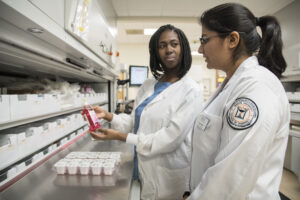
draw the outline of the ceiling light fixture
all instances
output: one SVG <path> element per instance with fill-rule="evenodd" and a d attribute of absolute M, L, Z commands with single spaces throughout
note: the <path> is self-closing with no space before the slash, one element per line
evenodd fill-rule
<path fill-rule="evenodd" d="M 202 56 L 204 55 L 197 52 L 199 51 L 192 51 L 191 54 L 195 56 Z"/>
<path fill-rule="evenodd" d="M 158 29 L 150 28 L 145 28 L 144 31 L 144 35 L 151 35 Z"/>

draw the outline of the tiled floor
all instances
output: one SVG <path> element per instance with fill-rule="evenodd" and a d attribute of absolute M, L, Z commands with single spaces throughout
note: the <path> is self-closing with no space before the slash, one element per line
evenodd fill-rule
<path fill-rule="evenodd" d="M 284 169 L 281 183 L 280 188 L 280 192 L 290 199 L 293 200 L 300 200 L 300 183 L 297 179 L 296 175 L 290 171 L 285 169 Z M 135 200 L 139 199 L 140 186 L 138 182 L 134 182 L 132 187 L 130 200 Z"/>
<path fill-rule="evenodd" d="M 284 194 L 286 196 L 292 200 L 300 200 L 300 183 L 297 179 L 296 175 L 290 171 L 285 169 L 284 169 L 281 183 L 280 188 L 280 192 Z"/>

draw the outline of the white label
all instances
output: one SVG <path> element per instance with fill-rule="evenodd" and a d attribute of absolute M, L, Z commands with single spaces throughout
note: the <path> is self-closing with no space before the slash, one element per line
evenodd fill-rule
<path fill-rule="evenodd" d="M 298 52 L 298 67 L 300 67 L 300 52 Z"/>
<path fill-rule="evenodd" d="M 200 116 L 200 119 L 198 121 L 198 126 L 203 132 L 205 130 L 209 122 L 209 119 L 203 116 Z"/>

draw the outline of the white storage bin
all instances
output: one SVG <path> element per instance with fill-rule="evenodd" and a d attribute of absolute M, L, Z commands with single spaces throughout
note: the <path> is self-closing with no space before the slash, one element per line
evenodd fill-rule
<path fill-rule="evenodd" d="M 3 132 L 0 136 L 0 170 L 1 170 L 17 161 L 20 158 L 18 145 L 17 142 L 17 135 L 13 134 L 3 134 Z"/>
<path fill-rule="evenodd" d="M 32 137 L 30 136 L 40 135 L 44 130 L 43 125 L 38 125 L 39 126 L 34 126 L 26 129 L 26 137 Z M 34 124 L 36 125 L 38 124 Z"/>
<path fill-rule="evenodd" d="M 93 103 L 93 104 L 97 104 L 101 101 L 100 100 L 99 96 L 100 98 L 99 93 L 96 93 L 92 95 Z"/>
<path fill-rule="evenodd" d="M 83 99 L 83 101 L 88 103 L 89 104 L 93 104 L 92 101 L 92 95 L 90 94 L 84 94 Z"/>
<path fill-rule="evenodd" d="M 44 146 L 44 144 L 46 141 L 41 140 L 40 137 L 42 130 L 43 132 L 43 127 L 41 126 L 37 127 L 32 127 L 25 129 L 25 134 L 26 136 L 25 140 L 18 145 L 20 150 L 19 150 L 22 157 L 28 156 L 29 155 L 36 151 Z"/>
<path fill-rule="evenodd" d="M 1 154 L 1 150 L 8 148 L 9 144 L 10 146 L 9 135 L 5 135 L 7 134 L 3 135 L 0 135 L 0 152 Z"/>
<path fill-rule="evenodd" d="M 9 95 L 0 95 L 0 123 L 2 123 L 7 122 L 11 120 L 10 103 Z"/>
<path fill-rule="evenodd" d="M 18 138 L 16 134 L 0 134 L 0 145 L 0 149 L 2 145 L 1 144 L 9 144 L 10 146 L 17 145 L 18 141 Z"/>
<path fill-rule="evenodd" d="M 103 102 L 108 102 L 108 94 L 106 93 L 101 93 Z"/>
<path fill-rule="evenodd" d="M 56 95 L 48 94 L 44 94 L 44 99 L 43 112 L 42 110 L 43 114 L 45 114 L 57 112 L 61 110 L 61 107 L 58 100 L 58 96 Z"/>
<path fill-rule="evenodd" d="M 291 120 L 295 120 L 300 121 L 300 113 L 292 112 L 291 113 Z"/>
<path fill-rule="evenodd" d="M 11 120 L 15 120 L 20 119 L 29 118 L 33 117 L 47 114 L 59 111 L 60 110 L 60 106 L 57 102 L 56 96 L 50 95 L 32 94 L 29 94 L 25 95 L 10 95 L 10 102 Z"/>
<path fill-rule="evenodd" d="M 83 122 L 84 120 L 82 115 L 77 113 L 78 114 L 73 114 L 74 122 L 77 126 L 77 128 L 81 128 L 79 127 L 83 126 Z"/>
<path fill-rule="evenodd" d="M 65 131 L 68 133 L 72 132 L 76 127 L 74 129 L 74 123 L 73 125 L 72 120 L 70 116 L 66 116 L 68 117 L 64 117 L 63 120 L 65 124 L 64 127 L 65 125 Z"/>
<path fill-rule="evenodd" d="M 8 179 L 15 177 L 17 173 L 17 168 L 15 167 L 13 167 L 7 171 L 7 178 L 10 178 Z"/>
<path fill-rule="evenodd" d="M 65 122 L 66 120 L 62 118 L 58 119 L 56 119 L 57 127 L 57 133 L 55 134 L 59 134 L 59 135 L 64 133 L 65 131 Z"/>
<path fill-rule="evenodd" d="M 15 135 L 16 139 L 16 142 L 18 145 L 23 143 L 26 139 L 26 134 L 25 130 L 26 130 L 25 126 L 21 126 L 21 127 L 5 130 L 8 133 Z"/>
<path fill-rule="evenodd" d="M 76 135 L 74 131 L 70 136 L 70 139 L 74 139 Z"/>
<path fill-rule="evenodd" d="M 37 153 L 33 156 L 32 161 L 34 163 L 38 162 L 43 156 L 43 154 L 44 153 L 40 152 L 38 153 Z"/>
<path fill-rule="evenodd" d="M 60 94 L 62 95 L 58 95 L 58 101 L 60 105 L 61 110 L 66 110 L 74 107 L 74 97 L 72 95 L 66 94 Z"/>
<path fill-rule="evenodd" d="M 286 92 L 286 94 L 289 100 L 290 98 L 291 100 L 293 93 L 292 92 Z"/>
<path fill-rule="evenodd" d="M 287 96 L 289 100 L 289 101 L 294 102 L 300 102 L 300 92 L 286 92 Z"/>
<path fill-rule="evenodd" d="M 74 107 L 81 107 L 83 104 L 82 100 L 83 102 L 83 97 L 82 99 L 83 95 L 78 93 L 73 96 L 74 100 L 73 99 L 74 105 Z"/>
<path fill-rule="evenodd" d="M 51 122 L 47 122 L 42 125 L 43 127 L 43 133 L 53 134 L 55 131 L 57 127 L 57 125 L 56 121 L 49 121 Z"/>
<path fill-rule="evenodd" d="M 26 167 L 25 162 L 21 162 L 23 163 L 19 163 L 16 167 L 18 173 L 19 173 L 24 171 Z"/>
<path fill-rule="evenodd" d="M 300 137 L 297 137 L 293 136 L 291 137 L 292 141 L 291 146 L 292 144 L 291 155 L 291 170 L 297 175 L 298 179 L 299 182 L 300 180 Z"/>
<path fill-rule="evenodd" d="M 56 143 L 52 145 L 51 146 L 50 148 L 52 152 L 56 150 L 57 150 L 58 146 Z"/>
<path fill-rule="evenodd" d="M 300 113 L 300 104 L 295 103 L 291 103 L 290 106 L 290 110 L 291 112 L 295 112 Z"/>
<path fill-rule="evenodd" d="M 94 94 L 86 94 L 87 102 L 91 105 L 95 104 L 95 99 Z"/>

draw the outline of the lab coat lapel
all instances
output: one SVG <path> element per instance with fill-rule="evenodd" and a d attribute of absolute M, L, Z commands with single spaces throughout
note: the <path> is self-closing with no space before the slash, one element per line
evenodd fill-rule
<path fill-rule="evenodd" d="M 151 106 L 151 105 L 164 99 L 168 94 L 173 84 L 171 85 L 167 88 L 164 90 L 159 94 L 150 102 L 149 103 L 147 106 Z M 153 93 L 150 95 L 151 96 Z"/>
<path fill-rule="evenodd" d="M 226 92 L 227 96 L 226 98 L 230 95 L 232 90 L 233 90 L 235 83 L 238 79 L 238 78 L 242 72 L 247 68 L 244 67 L 248 65 L 244 64 L 248 61 L 247 60 L 241 64 L 234 73 L 233 75 L 227 83 L 224 81 L 217 89 L 213 95 L 212 95 L 204 106 L 203 109 L 204 110 L 213 102 L 221 92 Z M 223 100 L 226 101 L 226 99 Z M 225 83 L 225 87 L 224 85 Z"/>
<path fill-rule="evenodd" d="M 144 88 L 141 89 L 144 91 L 140 92 L 143 94 L 141 98 L 137 101 L 139 102 L 136 102 L 135 108 L 136 108 L 149 97 L 154 93 L 154 86 L 157 82 L 157 80 L 153 79 L 153 83 L 150 84 L 150 83 Z"/>
<path fill-rule="evenodd" d="M 164 90 L 153 99 L 147 106 L 149 106 L 159 101 L 163 100 L 166 96 L 171 95 L 174 91 L 175 90 L 180 86 L 178 85 L 181 85 L 186 78 L 188 76 L 185 76 L 176 82 L 172 84 Z"/>
<path fill-rule="evenodd" d="M 222 85 L 220 85 L 217 89 L 205 104 L 202 110 L 202 111 L 205 110 L 218 95 L 222 90 L 224 82 L 223 81 Z"/>
<path fill-rule="evenodd" d="M 227 95 L 230 95 L 232 91 L 234 88 L 234 86 L 238 83 L 236 83 L 239 79 L 243 73 L 247 68 L 247 67 L 251 66 L 248 63 L 249 61 L 252 62 L 251 59 L 247 59 L 242 63 L 241 63 L 239 67 L 236 70 L 230 79 L 225 86 L 224 85 L 223 91 L 226 91 Z M 224 100 L 225 102 L 225 99 Z"/>

